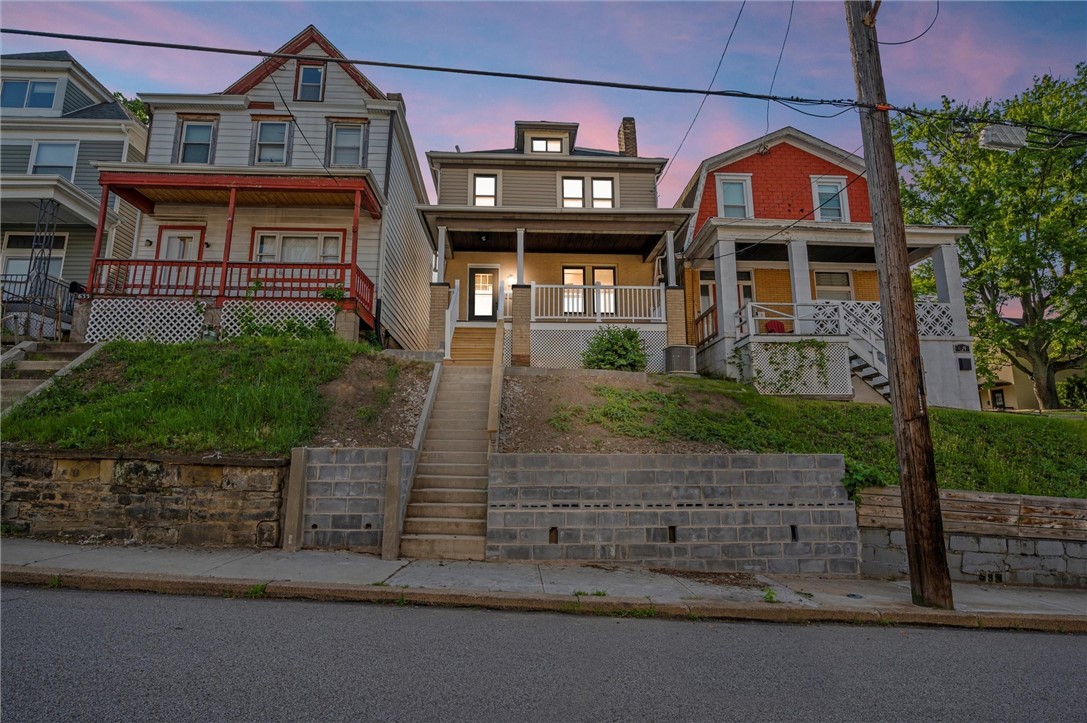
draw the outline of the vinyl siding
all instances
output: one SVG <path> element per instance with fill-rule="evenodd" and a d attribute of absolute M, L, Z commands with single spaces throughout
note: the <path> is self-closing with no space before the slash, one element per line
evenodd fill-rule
<path fill-rule="evenodd" d="M 174 137 L 177 120 L 177 114 L 173 111 L 162 110 L 155 112 L 149 131 L 149 137 L 146 162 L 166 165 L 172 161 L 172 157 Z"/>
<path fill-rule="evenodd" d="M 410 349 L 425 349 L 427 345 L 427 330 L 429 319 L 430 284 L 433 252 L 413 205 L 426 199 L 418 199 L 410 181 L 409 171 L 400 143 L 395 143 L 391 154 L 390 183 L 387 191 L 388 205 L 384 218 L 385 230 L 381 294 L 381 323 L 401 346 Z"/>
<path fill-rule="evenodd" d="M 89 275 L 95 235 L 95 228 L 88 226 L 79 226 L 75 227 L 58 227 L 58 231 L 69 231 L 63 267 L 63 278 L 69 281 L 78 281 L 85 284 Z"/>
<path fill-rule="evenodd" d="M 93 103 L 92 99 L 70 80 L 67 84 L 62 110 L 63 115 L 87 107 Z"/>
<path fill-rule="evenodd" d="M 101 199 L 101 189 L 98 170 L 91 165 L 92 161 L 114 162 L 121 161 L 124 147 L 124 141 L 80 141 L 74 177 L 74 184 L 95 199 Z"/>
<path fill-rule="evenodd" d="M 442 168 L 440 175 L 440 183 L 438 204 L 443 205 L 464 205 L 469 204 L 468 191 L 468 170 L 464 168 L 448 168 Z"/>
<path fill-rule="evenodd" d="M 25 175 L 28 171 L 30 161 L 31 149 L 31 145 L 15 144 L 4 144 L 0 146 L 0 173 L 9 174 Z"/>
<path fill-rule="evenodd" d="M 558 174 L 552 170 L 543 171 L 537 170 L 505 169 L 502 174 L 502 195 L 501 206 L 517 206 L 558 208 Z"/>
<path fill-rule="evenodd" d="M 559 179 L 565 175 L 589 178 L 596 176 L 615 176 L 619 208 L 658 208 L 654 174 L 648 173 L 616 173 L 606 170 L 590 171 L 578 168 L 571 169 L 567 172 L 552 167 L 543 169 L 502 168 L 501 173 L 501 206 L 553 208 L 559 208 Z M 471 173 L 468 168 L 444 167 L 440 174 L 439 205 L 471 205 L 469 182 Z M 486 167 L 472 168 L 476 171 L 483 171 Z"/>
<path fill-rule="evenodd" d="M 114 258 L 127 259 L 132 257 L 133 245 L 138 212 L 134 207 L 123 201 L 119 203 L 118 212 L 121 220 L 113 232 L 113 237 L 109 257 Z"/>
<path fill-rule="evenodd" d="M 144 162 L 144 150 L 133 143 L 129 145 L 127 156 L 125 159 L 126 162 L 135 163 L 140 163 Z"/>
<path fill-rule="evenodd" d="M 620 208 L 657 208 L 657 198 L 655 182 L 655 176 L 651 173 L 626 173 L 619 175 L 618 183 L 620 190 L 619 194 Z"/>

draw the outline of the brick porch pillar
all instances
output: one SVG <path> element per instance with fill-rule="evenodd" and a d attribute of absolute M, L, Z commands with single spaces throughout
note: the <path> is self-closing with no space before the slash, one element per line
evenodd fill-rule
<path fill-rule="evenodd" d="M 511 365 L 516 366 L 531 366 L 531 297 L 532 289 L 530 285 L 516 284 L 512 288 Z"/>
<path fill-rule="evenodd" d="M 442 351 L 445 339 L 445 321 L 450 295 L 450 284 L 443 282 L 431 283 L 430 294 L 430 305 L 427 349 L 434 351 Z"/>

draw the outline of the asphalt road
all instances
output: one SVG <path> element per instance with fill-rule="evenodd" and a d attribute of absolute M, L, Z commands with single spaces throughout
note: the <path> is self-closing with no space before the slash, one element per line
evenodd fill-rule
<path fill-rule="evenodd" d="M 684 622 L 351 604 L 197 598 L 6 587 L 0 593 L 0 705 L 4 723 L 28 721 L 645 721 L 885 721 L 1084 721 L 1087 717 L 1087 638 L 1068 635 L 929 629 Z"/>

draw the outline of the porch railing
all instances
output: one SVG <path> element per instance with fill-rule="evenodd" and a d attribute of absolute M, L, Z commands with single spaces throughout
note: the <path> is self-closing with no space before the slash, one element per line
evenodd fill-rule
<path fill-rule="evenodd" d="M 531 296 L 532 303 L 531 316 L 533 321 L 566 320 L 606 322 L 665 322 L 664 285 L 656 286 L 560 285 L 543 285 L 533 284 Z"/>
<path fill-rule="evenodd" d="M 780 303 L 749 303 L 736 312 L 737 339 L 751 335 L 783 333 L 822 336 L 851 336 L 863 338 L 873 342 L 883 338 L 881 310 L 879 302 L 831 301 L 827 300 L 802 304 Z M 946 337 L 954 335 L 954 320 L 948 303 L 922 302 L 915 304 L 919 335 L 923 337 Z"/>
<path fill-rule="evenodd" d="M 59 310 L 63 314 L 70 314 L 72 309 L 73 296 L 70 290 L 70 282 L 51 276 L 36 277 L 30 274 L 1 274 L 0 279 L 0 294 L 4 303 L 16 303 L 23 302 L 32 303 L 36 306 L 40 305 L 51 311 Z"/>
<path fill-rule="evenodd" d="M 456 323 L 459 317 L 460 298 L 460 280 L 456 278 L 449 298 L 449 302 L 445 314 L 445 323 L 444 354 L 446 359 L 451 359 L 452 341 L 455 330 Z"/>
<path fill-rule="evenodd" d="M 700 346 L 708 342 L 717 337 L 718 333 L 717 309 L 716 305 L 711 305 L 707 310 L 703 312 L 695 319 L 696 339 L 696 344 Z"/>

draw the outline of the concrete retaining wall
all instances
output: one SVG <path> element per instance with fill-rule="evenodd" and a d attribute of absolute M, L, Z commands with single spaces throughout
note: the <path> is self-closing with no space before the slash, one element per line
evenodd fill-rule
<path fill-rule="evenodd" d="M 1087 541 L 1023 539 L 973 534 L 951 534 L 945 536 L 949 569 L 952 581 L 999 583 L 1080 588 L 1087 589 Z M 861 571 L 864 576 L 880 578 L 907 578 L 908 570 L 904 531 L 861 527 L 862 560 Z"/>
<path fill-rule="evenodd" d="M 104 536 L 119 539 L 133 539 L 145 543 L 271 547 L 280 544 L 282 495 L 288 473 L 287 460 L 208 459 L 198 456 L 143 456 L 136 458 L 56 452 L 20 452 L 5 450 L 1 477 L 4 525 L 30 535 Z"/>
<path fill-rule="evenodd" d="M 698 570 L 857 575 L 860 564 L 855 509 L 841 483 L 844 467 L 841 455 L 616 455 L 491 454 L 488 499 L 488 530 L 486 556 L 488 560 L 554 560 L 613 561 Z"/>

